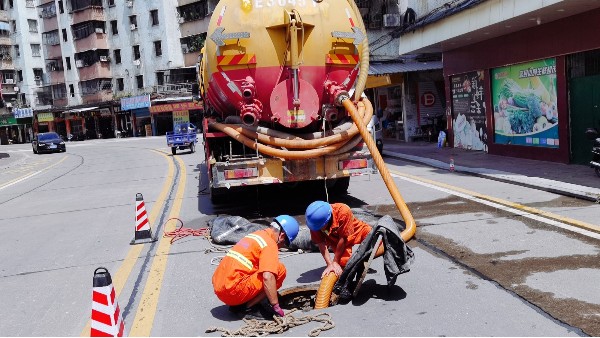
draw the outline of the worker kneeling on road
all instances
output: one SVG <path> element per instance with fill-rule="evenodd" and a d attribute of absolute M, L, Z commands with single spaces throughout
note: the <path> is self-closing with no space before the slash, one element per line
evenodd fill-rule
<path fill-rule="evenodd" d="M 277 290 L 281 287 L 286 276 L 286 267 L 279 261 L 278 252 L 279 247 L 288 246 L 295 239 L 299 231 L 299 224 L 293 217 L 286 215 L 280 215 L 274 219 L 270 228 L 257 231 L 246 236 L 230 249 L 222 260 L 214 273 L 212 280 L 214 291 L 218 298 L 230 307 L 230 311 L 240 314 L 246 317 L 261 317 L 271 319 L 273 315 L 284 316 L 284 312 L 279 305 Z"/>
<path fill-rule="evenodd" d="M 338 277 L 340 276 L 352 253 L 352 246 L 359 244 L 368 236 L 372 229 L 370 225 L 356 218 L 350 209 L 348 205 L 341 203 L 330 204 L 323 201 L 315 201 L 308 206 L 305 213 L 306 223 L 311 231 L 311 239 L 318 247 L 327 265 L 322 274 L 322 278 L 333 271 Z M 334 253 L 334 257 L 332 261 L 329 253 L 328 248 L 332 249 Z M 378 256 L 383 253 L 383 246 L 378 249 Z"/>

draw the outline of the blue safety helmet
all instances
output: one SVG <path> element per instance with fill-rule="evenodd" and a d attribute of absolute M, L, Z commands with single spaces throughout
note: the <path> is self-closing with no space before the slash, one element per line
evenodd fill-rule
<path fill-rule="evenodd" d="M 305 214 L 307 226 L 313 231 L 319 231 L 330 221 L 332 213 L 332 209 L 330 204 L 326 202 L 322 201 L 315 201 L 310 204 L 307 208 Z"/>
<path fill-rule="evenodd" d="M 287 239 L 286 244 L 288 247 L 292 241 L 297 237 L 299 230 L 299 225 L 297 221 L 292 217 L 288 215 L 280 215 L 273 220 L 279 225 L 286 235 Z"/>

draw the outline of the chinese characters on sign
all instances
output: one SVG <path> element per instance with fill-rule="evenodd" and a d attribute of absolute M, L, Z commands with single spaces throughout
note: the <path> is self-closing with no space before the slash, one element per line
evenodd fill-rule
<path fill-rule="evenodd" d="M 558 113 L 557 108 L 556 79 L 556 60 L 553 58 L 499 68 L 492 70 L 492 101 L 494 108 L 494 142 L 500 144 L 506 144 L 555 148 L 559 147 Z"/>
<path fill-rule="evenodd" d="M 453 116 L 454 147 L 472 150 L 482 150 L 487 151 L 487 140 L 488 138 L 486 126 L 486 110 L 484 96 L 484 83 L 485 77 L 483 71 L 477 71 L 451 77 Z"/>

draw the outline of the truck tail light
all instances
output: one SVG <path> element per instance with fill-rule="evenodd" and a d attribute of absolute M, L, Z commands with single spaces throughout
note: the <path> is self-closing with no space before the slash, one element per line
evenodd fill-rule
<path fill-rule="evenodd" d="M 347 160 L 339 161 L 339 170 L 350 169 L 360 169 L 367 168 L 368 164 L 367 160 L 365 159 L 355 159 L 351 160 Z"/>
<path fill-rule="evenodd" d="M 224 173 L 225 179 L 240 179 L 245 178 L 258 177 L 258 170 L 255 166 L 250 168 L 236 169 L 229 170 L 225 170 Z"/>

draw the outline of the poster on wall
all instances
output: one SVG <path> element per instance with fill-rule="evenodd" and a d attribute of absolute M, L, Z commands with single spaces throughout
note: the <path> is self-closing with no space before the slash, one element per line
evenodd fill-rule
<path fill-rule="evenodd" d="M 494 108 L 494 142 L 498 144 L 506 144 L 541 147 L 559 148 L 559 138 L 556 85 L 556 58 L 542 60 L 499 68 L 492 70 L 492 101 Z"/>
<path fill-rule="evenodd" d="M 466 149 L 470 150 L 487 151 L 487 143 L 488 137 L 487 132 L 486 109 L 484 97 L 484 84 L 485 76 L 483 71 L 477 71 L 451 77 L 451 82 L 453 118 L 453 123 L 454 147 Z"/>

